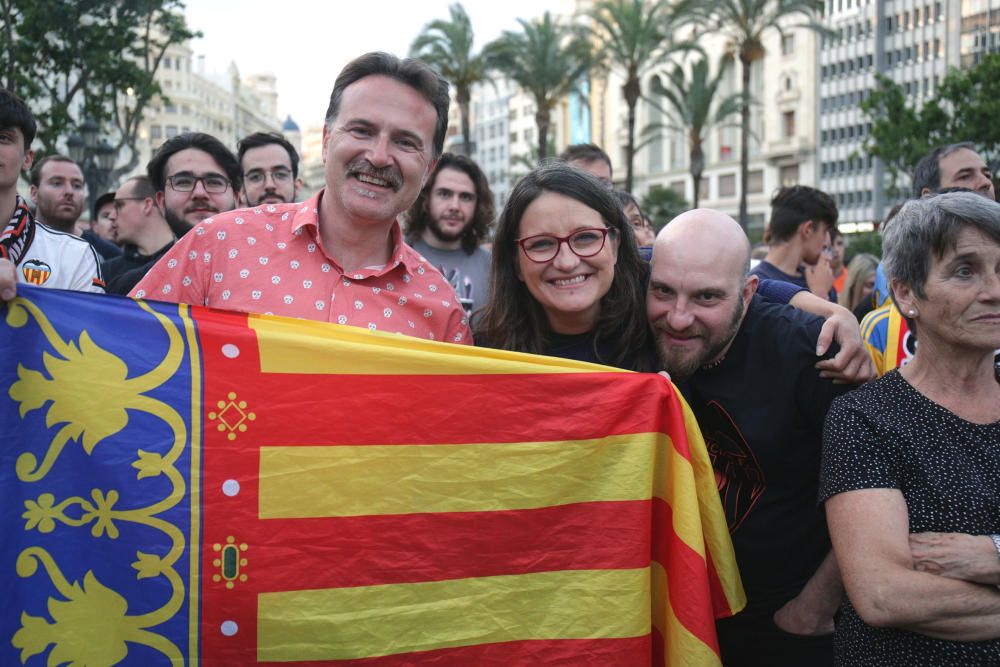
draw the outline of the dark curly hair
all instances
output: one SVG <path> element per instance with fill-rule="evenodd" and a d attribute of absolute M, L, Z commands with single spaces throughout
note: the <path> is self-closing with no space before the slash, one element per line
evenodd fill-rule
<path fill-rule="evenodd" d="M 434 170 L 406 215 L 407 227 L 407 239 L 411 243 L 419 239 L 428 226 L 428 209 L 427 202 L 439 174 L 443 169 L 448 168 L 465 173 L 473 183 L 476 191 L 476 207 L 471 223 L 466 226 L 461 239 L 462 248 L 469 255 L 487 238 L 495 217 L 495 209 L 494 198 L 485 175 L 475 162 L 466 156 L 449 153 L 443 153 Z"/>

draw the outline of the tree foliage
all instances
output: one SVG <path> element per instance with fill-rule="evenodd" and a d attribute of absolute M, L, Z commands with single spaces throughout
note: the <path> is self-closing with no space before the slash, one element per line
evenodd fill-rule
<path fill-rule="evenodd" d="M 876 74 L 877 87 L 859 106 L 872 128 L 862 146 L 867 153 L 883 161 L 890 177 L 886 192 L 891 198 L 900 194 L 899 181 L 901 175 L 910 176 L 918 161 L 936 146 L 968 140 L 976 144 L 987 163 L 994 167 L 1000 158 L 1000 91 L 1000 55 L 991 54 L 983 57 L 979 64 L 967 70 L 952 69 L 937 88 L 933 97 L 922 102 L 915 98 L 909 99 L 901 86 L 888 77 Z"/>
<path fill-rule="evenodd" d="M 469 109 L 472 86 L 489 80 L 485 61 L 481 54 L 473 54 L 474 33 L 470 19 L 460 2 L 449 6 L 450 19 L 429 21 L 411 45 L 410 56 L 422 60 L 433 67 L 455 87 L 455 97 L 460 110 L 465 155 L 471 155 L 472 141 L 470 134 L 470 113 Z"/>
<path fill-rule="evenodd" d="M 641 200 L 641 209 L 652 221 L 654 228 L 657 232 L 676 216 L 690 208 L 684 197 L 670 188 L 665 188 L 659 185 L 653 185 Z"/>
<path fill-rule="evenodd" d="M 150 102 L 163 92 L 154 78 L 168 45 L 198 36 L 187 28 L 183 13 L 184 4 L 179 0 L 0 0 L 0 34 L 4 37 L 0 46 L 0 70 L 6 87 L 26 100 L 39 122 L 38 139 L 42 153 L 56 152 L 58 143 L 77 130 L 86 115 L 114 131 L 108 140 L 119 153 L 119 166 L 114 175 L 130 171 L 139 161 L 135 147 L 139 125 Z M 121 150 L 126 148 L 130 153 L 123 165 Z"/>
<path fill-rule="evenodd" d="M 560 22 L 546 11 L 541 18 L 530 21 L 518 18 L 521 31 L 504 31 L 501 36 L 484 47 L 483 54 L 489 68 L 506 75 L 534 100 L 539 161 L 547 158 L 551 113 L 561 98 L 577 88 L 578 83 L 586 73 L 592 62 L 591 51 L 586 36 L 572 26 Z"/>
<path fill-rule="evenodd" d="M 719 90 L 732 58 L 723 57 L 714 76 L 710 74 L 708 59 L 704 57 L 693 63 L 689 77 L 681 65 L 674 65 L 665 78 L 665 84 L 656 79 L 648 102 L 664 113 L 668 123 L 648 125 L 643 134 L 659 133 L 664 128 L 685 133 L 687 137 L 690 172 L 692 178 L 694 197 L 693 207 L 697 208 L 699 204 L 699 185 L 705 165 L 705 159 L 703 147 L 707 132 L 713 127 L 726 124 L 729 119 L 740 113 L 744 97 L 742 92 L 721 96 Z"/>
<path fill-rule="evenodd" d="M 919 109 L 909 103 L 902 88 L 889 78 L 876 73 L 876 87 L 860 105 L 861 112 L 871 121 L 871 129 L 861 146 L 867 154 L 882 160 L 889 174 L 888 196 L 895 197 L 900 194 L 899 178 L 902 173 L 909 176 L 920 158 L 939 142 L 943 141 L 946 130 L 945 114 L 936 100 L 930 100 Z"/>
<path fill-rule="evenodd" d="M 644 0 L 601 0 L 589 14 L 592 24 L 592 33 L 598 46 L 597 57 L 603 66 L 620 71 L 623 76 L 622 94 L 627 106 L 626 178 L 624 190 L 631 191 L 633 184 L 633 164 L 636 151 L 635 134 L 636 108 L 642 93 L 641 83 L 643 75 L 673 54 L 694 48 L 690 43 L 673 41 L 681 25 L 690 20 L 691 14 L 686 10 L 691 0 L 659 0 L 652 2 Z"/>
<path fill-rule="evenodd" d="M 821 32 L 825 31 L 813 19 L 823 8 L 824 0 L 706 0 L 691 9 L 705 25 L 717 30 L 726 36 L 731 51 L 741 63 L 742 91 L 745 95 L 741 111 L 741 151 L 739 222 L 745 231 L 748 224 L 747 201 L 747 189 L 749 170 L 750 106 L 750 77 L 752 63 L 765 55 L 764 37 L 773 30 L 784 36 L 786 20 L 798 18 L 804 20 L 804 26 Z"/>

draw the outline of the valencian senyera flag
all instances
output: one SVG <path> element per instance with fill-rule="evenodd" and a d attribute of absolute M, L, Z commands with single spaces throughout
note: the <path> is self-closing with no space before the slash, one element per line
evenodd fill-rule
<path fill-rule="evenodd" d="M 18 299 L 0 307 L 0 531 L 0 665 L 104 665 L 718 665 L 714 620 L 740 610 L 744 597 L 707 453 L 691 413 L 665 378 L 550 358 L 470 348 L 334 325 L 20 286 Z"/>

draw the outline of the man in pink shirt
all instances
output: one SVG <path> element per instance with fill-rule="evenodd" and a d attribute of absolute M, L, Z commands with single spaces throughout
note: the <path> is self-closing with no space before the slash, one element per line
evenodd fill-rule
<path fill-rule="evenodd" d="M 397 216 L 413 203 L 440 155 L 447 126 L 449 100 L 447 82 L 422 62 L 381 53 L 369 53 L 349 63 L 337 77 L 323 131 L 323 157 L 326 168 L 326 188 L 304 203 L 265 204 L 220 214 L 203 221 L 176 243 L 130 293 L 134 297 L 321 320 L 451 342 L 471 343 L 466 314 L 448 282 L 403 241 Z"/>

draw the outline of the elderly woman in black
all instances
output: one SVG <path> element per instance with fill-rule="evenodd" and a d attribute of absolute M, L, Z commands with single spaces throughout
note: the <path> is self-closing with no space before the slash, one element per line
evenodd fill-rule
<path fill-rule="evenodd" d="M 820 500 L 825 501 L 829 529 L 847 593 L 835 637 L 837 663 L 855 665 L 1000 665 L 1000 468 L 1000 388 L 994 370 L 994 350 L 1000 347 L 1000 204 L 971 193 L 954 193 L 908 202 L 883 231 L 884 264 L 895 303 L 921 341 L 911 363 L 836 401 L 827 416 Z"/>

